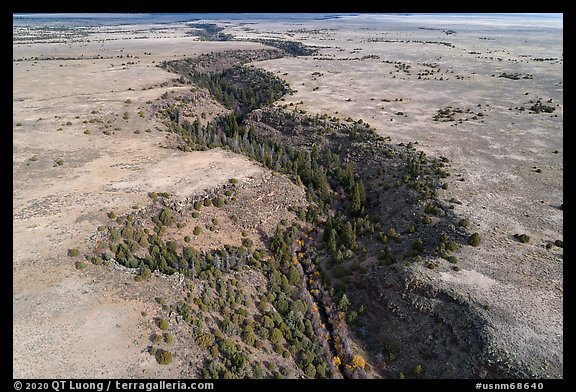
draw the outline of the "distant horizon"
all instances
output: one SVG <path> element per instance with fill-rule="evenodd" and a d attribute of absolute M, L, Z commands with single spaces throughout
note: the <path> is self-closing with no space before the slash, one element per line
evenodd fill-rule
<path fill-rule="evenodd" d="M 553 28 L 563 28 L 563 14 L 529 13 L 44 13 L 22 13 L 13 15 L 13 25 L 27 25 L 35 23 L 43 23 L 49 25 L 85 26 L 112 25 L 163 24 L 192 22 L 201 20 L 218 21 L 244 20 L 257 21 L 273 21 L 284 20 L 288 21 L 335 20 L 353 19 L 364 20 L 393 19 L 406 22 L 414 22 L 418 21 L 435 23 L 439 21 L 451 23 L 476 23 L 480 22 L 514 24 L 540 25 L 544 23 Z"/>

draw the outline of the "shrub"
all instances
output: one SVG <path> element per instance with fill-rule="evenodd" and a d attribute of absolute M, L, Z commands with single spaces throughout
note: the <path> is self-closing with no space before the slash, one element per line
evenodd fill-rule
<path fill-rule="evenodd" d="M 350 302 L 346 294 L 343 294 L 343 295 L 340 300 L 337 307 L 339 311 L 345 312 L 347 311 L 349 306 L 350 306 Z"/>
<path fill-rule="evenodd" d="M 357 354 L 353 356 L 352 363 L 352 367 L 355 368 L 361 368 L 363 369 L 365 367 L 366 363 L 363 357 Z"/>
<path fill-rule="evenodd" d="M 178 222 L 176 226 L 179 230 L 180 229 L 184 227 L 185 227 L 185 223 L 181 222 Z"/>
<path fill-rule="evenodd" d="M 203 205 L 206 207 L 208 207 L 212 205 L 212 203 L 211 199 L 205 199 Z"/>
<path fill-rule="evenodd" d="M 356 311 L 352 311 L 348 313 L 347 317 L 347 321 L 349 324 L 353 324 L 357 321 L 358 317 L 358 313 Z"/>
<path fill-rule="evenodd" d="M 305 370 L 306 376 L 309 378 L 314 378 L 316 374 L 316 368 L 312 363 L 308 364 Z"/>
<path fill-rule="evenodd" d="M 215 344 L 213 344 L 210 348 L 210 352 L 212 357 L 214 358 L 218 358 L 219 356 L 219 350 L 217 345 Z"/>
<path fill-rule="evenodd" d="M 196 201 L 194 204 L 194 209 L 198 210 L 199 211 L 201 210 L 202 206 L 202 202 L 200 201 Z"/>
<path fill-rule="evenodd" d="M 140 241 L 138 241 L 138 245 L 139 245 L 144 248 L 145 248 L 149 245 L 148 240 L 146 237 L 147 236 L 142 236 L 141 238 L 140 236 Z"/>
<path fill-rule="evenodd" d="M 199 226 L 195 226 L 195 227 L 193 231 L 194 236 L 195 235 L 199 235 L 201 232 L 201 228 Z"/>
<path fill-rule="evenodd" d="M 55 161 L 56 165 L 61 166 L 64 164 L 64 160 L 61 158 Z"/>
<path fill-rule="evenodd" d="M 68 249 L 68 253 L 67 251 L 68 256 L 73 257 L 75 257 L 79 255 L 79 250 L 75 248 L 71 248 L 73 249 Z"/>
<path fill-rule="evenodd" d="M 116 214 L 112 211 L 107 213 L 108 218 L 112 219 L 116 219 Z"/>
<path fill-rule="evenodd" d="M 220 207 L 224 205 L 224 200 L 221 198 L 219 197 L 215 199 L 214 202 L 213 202 L 216 207 Z"/>
<path fill-rule="evenodd" d="M 434 269 L 438 267 L 438 263 L 431 261 L 430 260 L 427 264 L 427 267 L 430 269 Z"/>
<path fill-rule="evenodd" d="M 230 180 L 229 178 L 229 182 L 232 184 L 235 184 L 239 181 L 235 178 L 231 178 Z"/>
<path fill-rule="evenodd" d="M 150 268 L 146 267 L 144 267 L 141 272 L 139 276 L 140 278 L 140 280 L 147 280 L 151 278 L 152 274 L 152 272 Z"/>
<path fill-rule="evenodd" d="M 440 241 L 443 243 L 447 242 L 449 239 L 448 235 L 444 232 L 442 232 L 440 236 Z"/>
<path fill-rule="evenodd" d="M 461 219 L 458 223 L 459 226 L 466 228 L 468 228 L 469 224 L 469 221 L 466 219 Z"/>
<path fill-rule="evenodd" d="M 457 263 L 457 258 L 455 256 L 451 255 L 446 258 L 450 263 L 455 264 Z"/>
<path fill-rule="evenodd" d="M 429 216 L 425 215 L 422 218 L 422 222 L 423 224 L 427 224 L 431 223 L 432 220 Z"/>
<path fill-rule="evenodd" d="M 283 339 L 283 335 L 281 331 L 279 329 L 275 328 L 274 328 L 270 337 L 270 342 L 271 342 L 277 345 L 280 345 Z"/>
<path fill-rule="evenodd" d="M 412 248 L 414 251 L 421 252 L 423 249 L 423 241 L 419 238 L 417 238 L 412 244 Z"/>
<path fill-rule="evenodd" d="M 122 237 L 128 240 L 132 240 L 134 236 L 134 231 L 131 226 L 125 226 L 121 231 L 121 233 Z"/>
<path fill-rule="evenodd" d="M 251 248 L 253 245 L 253 241 L 251 239 L 247 238 L 243 238 L 242 241 L 242 245 L 247 248 Z"/>
<path fill-rule="evenodd" d="M 479 246 L 481 239 L 479 234 L 477 233 L 473 233 L 469 238 L 468 243 L 473 246 Z"/>
<path fill-rule="evenodd" d="M 554 245 L 557 245 L 555 246 L 563 248 L 563 241 L 561 240 L 555 240 Z"/>
<path fill-rule="evenodd" d="M 184 239 L 184 241 L 188 243 L 189 242 L 191 241 L 191 237 L 189 236 L 185 236 Z"/>
<path fill-rule="evenodd" d="M 76 264 L 75 265 L 76 269 L 81 270 L 86 268 L 87 267 L 87 263 L 84 261 L 78 261 L 74 263 Z"/>
<path fill-rule="evenodd" d="M 172 355 L 171 351 L 161 350 L 162 349 L 158 350 L 155 356 L 158 363 L 162 365 L 167 365 L 171 363 L 172 361 Z"/>
<path fill-rule="evenodd" d="M 159 321 L 158 326 L 161 330 L 165 330 L 168 329 L 169 325 L 169 321 L 163 318 Z"/>
<path fill-rule="evenodd" d="M 199 217 L 199 213 L 195 211 L 195 212 L 192 213 L 192 217 L 194 218 L 198 218 Z"/>
<path fill-rule="evenodd" d="M 522 243 L 528 243 L 530 241 L 530 237 L 528 235 L 524 234 L 515 234 L 514 237 L 520 241 Z"/>
<path fill-rule="evenodd" d="M 422 374 L 423 370 L 422 366 L 418 364 L 418 365 L 415 366 L 414 370 L 414 374 L 417 378 L 418 377 Z"/>
<path fill-rule="evenodd" d="M 87 135 L 91 134 L 91 131 L 89 130 L 84 130 L 83 133 Z"/>
<path fill-rule="evenodd" d="M 159 219 L 162 224 L 166 226 L 170 226 L 174 223 L 174 219 L 172 216 L 170 209 L 166 208 L 164 208 L 160 215 Z"/>
<path fill-rule="evenodd" d="M 456 251 L 458 248 L 458 244 L 454 241 L 450 240 L 452 241 L 447 242 L 446 245 L 446 249 L 450 251 Z"/>
<path fill-rule="evenodd" d="M 252 346 L 255 344 L 257 338 L 255 334 L 251 331 L 247 331 L 242 334 L 243 341 L 247 344 L 247 345 Z"/>
<path fill-rule="evenodd" d="M 149 192 L 148 195 L 151 199 L 154 199 L 159 196 L 158 195 L 156 192 Z"/>
<path fill-rule="evenodd" d="M 172 344 L 174 341 L 174 336 L 170 333 L 166 332 L 168 333 L 164 333 L 163 336 L 164 342 L 168 344 Z"/>

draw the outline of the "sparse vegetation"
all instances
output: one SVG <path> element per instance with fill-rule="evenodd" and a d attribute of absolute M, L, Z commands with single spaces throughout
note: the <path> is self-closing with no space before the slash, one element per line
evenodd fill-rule
<path fill-rule="evenodd" d="M 77 270 L 81 270 L 86 268 L 88 264 L 84 261 L 76 261 L 75 263 L 75 267 Z"/>
<path fill-rule="evenodd" d="M 178 316 L 178 325 L 170 326 L 166 318 L 158 320 L 158 328 L 178 334 L 183 319 L 193 341 L 207 353 L 203 376 L 213 378 L 240 378 L 258 374 L 273 377 L 288 377 L 290 370 L 285 364 L 293 362 L 306 377 L 332 377 L 334 370 L 326 361 L 334 350 L 343 361 L 337 365 L 347 373 L 362 377 L 367 363 L 359 354 L 353 355 L 347 333 L 349 327 L 360 335 L 364 332 L 367 308 L 357 303 L 356 293 L 350 289 L 369 269 L 378 251 L 378 264 L 391 272 L 412 261 L 424 263 L 436 243 L 435 229 L 452 223 L 436 193 L 442 186 L 440 179 L 450 175 L 443 169 L 445 160 L 437 160 L 417 151 L 412 144 L 395 146 L 375 134 L 368 124 L 360 120 L 346 124 L 326 116 L 315 116 L 264 109 L 253 115 L 250 111 L 270 103 L 286 90 L 270 75 L 238 66 L 216 72 L 206 71 L 224 55 L 212 54 L 196 59 L 170 62 L 167 68 L 183 71 L 182 80 L 191 81 L 204 87 L 233 112 L 203 123 L 187 121 L 177 105 L 161 108 L 169 131 L 178 134 L 178 147 L 183 151 L 204 150 L 217 147 L 243 154 L 275 172 L 284 174 L 304 191 L 307 202 L 304 206 L 292 205 L 288 211 L 298 218 L 283 219 L 270 238 L 240 218 L 231 205 L 222 212 L 208 207 L 228 205 L 234 189 L 240 199 L 244 188 L 231 186 L 238 183 L 236 177 L 194 199 L 192 217 L 199 218 L 202 207 L 206 208 L 193 230 L 195 236 L 205 233 L 190 246 L 189 230 L 170 230 L 169 225 L 184 228 L 190 206 L 184 206 L 178 201 L 157 200 L 126 217 L 118 217 L 116 226 L 108 229 L 107 258 L 140 272 L 136 280 L 150 279 L 153 271 L 169 275 L 178 272 L 189 286 L 187 297 L 174 298 L 174 303 L 162 303 L 162 318 Z M 241 228 L 249 228 L 254 241 L 241 231 L 241 246 L 224 245 L 215 249 L 206 248 L 224 227 L 229 226 L 228 217 Z M 258 271 L 263 278 L 256 299 L 243 288 L 246 270 Z M 438 254 L 452 264 L 458 261 L 448 253 L 458 249 L 458 244 L 444 234 Z M 252 355 L 259 350 L 286 359 L 280 367 L 262 361 L 268 370 L 261 367 Z M 386 192 L 409 192 L 401 204 L 381 200 L 382 190 Z M 171 344 L 173 335 L 167 332 L 154 337 L 154 345 Z M 387 208 L 399 210 L 398 216 L 410 213 L 414 220 L 393 219 L 389 221 Z M 278 131 L 269 136 L 260 122 Z M 323 238 L 322 244 L 314 242 L 314 232 Z M 148 196 L 154 200 L 162 195 L 151 191 Z M 437 261 L 427 263 L 429 268 L 440 267 Z M 254 86 L 261 86 L 262 94 L 255 94 Z M 147 213 L 148 222 L 139 221 Z M 157 359 L 163 350 L 156 349 Z"/>
<path fill-rule="evenodd" d="M 530 237 L 528 235 L 524 234 L 514 234 L 514 238 L 515 238 L 521 242 L 522 243 L 528 243 L 530 241 Z"/>
<path fill-rule="evenodd" d="M 72 257 L 76 257 L 79 256 L 79 250 L 75 248 L 71 248 L 73 249 L 68 249 L 68 253 L 67 251 L 68 256 Z"/>
<path fill-rule="evenodd" d="M 478 233 L 474 233 L 469 237 L 468 243 L 472 246 L 479 246 L 481 241 L 480 235 Z"/>
<path fill-rule="evenodd" d="M 162 330 L 167 330 L 169 327 L 169 321 L 163 318 L 159 320 L 158 327 Z"/>
<path fill-rule="evenodd" d="M 171 363 L 172 361 L 172 353 L 169 351 L 158 349 L 156 353 L 155 352 L 155 357 L 158 363 L 162 365 L 167 365 Z"/>
<path fill-rule="evenodd" d="M 163 334 L 163 338 L 165 343 L 168 344 L 172 344 L 174 341 L 174 336 L 170 333 L 167 332 Z"/>

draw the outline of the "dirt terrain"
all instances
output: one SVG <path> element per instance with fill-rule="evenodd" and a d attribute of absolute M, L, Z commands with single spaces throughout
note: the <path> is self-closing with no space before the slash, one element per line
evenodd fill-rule
<path fill-rule="evenodd" d="M 494 349 L 503 357 L 511 356 L 533 374 L 542 377 L 561 377 L 563 357 L 562 311 L 563 305 L 563 260 L 561 248 L 546 249 L 545 245 L 563 237 L 563 121 L 562 39 L 558 28 L 539 21 L 538 28 L 512 24 L 496 29 L 494 25 L 470 20 L 469 24 L 453 25 L 438 19 L 407 21 L 399 25 L 384 16 L 358 20 L 351 18 L 346 22 L 326 21 L 321 32 L 286 33 L 294 26 L 274 30 L 311 44 L 326 46 L 316 58 L 271 60 L 257 64 L 286 79 L 298 92 L 278 104 L 292 103 L 310 113 L 327 113 L 344 117 L 361 118 L 375 127 L 378 133 L 398 141 L 418 143 L 418 148 L 435 156 L 444 155 L 450 159 L 452 175 L 445 198 L 455 197 L 463 203 L 455 206 L 455 212 L 469 220 L 482 237 L 483 245 L 478 248 L 465 247 L 459 256 L 462 269 L 459 273 L 422 271 L 439 288 L 455 288 L 468 296 L 486 319 L 494 340 Z M 486 116 L 461 122 L 435 122 L 436 111 L 448 107 L 479 110 Z M 544 102 L 551 101 L 556 110 L 551 114 L 517 110 L 521 106 L 531 106 L 539 97 Z M 374 37 L 389 40 L 451 42 L 455 47 L 437 44 L 382 42 L 370 42 Z M 533 75 L 531 79 L 513 80 L 497 76 L 510 71 Z M 430 70 L 429 63 L 437 64 L 439 72 L 427 80 L 418 79 L 418 74 Z M 512 236 L 526 232 L 531 238 L 530 244 L 521 244 Z M 384 60 L 410 65 L 409 74 L 393 64 L 383 63 Z M 446 35 L 442 29 L 456 29 L 456 34 Z M 359 59 L 367 55 L 376 55 L 377 59 Z M 555 58 L 546 62 L 533 59 Z M 389 29 L 381 29 L 389 23 L 394 26 Z M 430 27 L 438 30 L 425 30 L 418 27 Z M 523 31 L 522 40 L 516 34 Z"/>
<path fill-rule="evenodd" d="M 482 238 L 481 247 L 462 247 L 458 254 L 460 271 L 411 266 L 406 280 L 440 291 L 453 292 L 480 316 L 490 339 L 488 351 L 525 377 L 563 378 L 563 252 L 561 247 L 545 245 L 563 239 L 563 95 L 562 26 L 547 20 L 534 20 L 524 25 L 510 21 L 451 21 L 421 17 L 417 19 L 364 15 L 331 20 L 235 22 L 224 24 L 226 33 L 249 38 L 286 38 L 322 48 L 318 55 L 270 60 L 254 63 L 286 80 L 296 92 L 277 102 L 310 112 L 362 119 L 396 142 L 414 142 L 429 155 L 449 157 L 451 176 L 442 198 L 462 200 L 453 211 L 468 220 Z M 164 93 L 175 94 L 191 91 L 172 74 L 157 67 L 158 62 L 224 50 L 265 48 L 261 44 L 249 42 L 203 42 L 185 34 L 188 28 L 181 24 L 92 27 L 90 36 L 61 42 L 13 41 L 13 339 L 13 378 L 116 377 L 120 378 L 197 376 L 177 366 L 194 358 L 192 350 L 169 366 L 160 366 L 145 351 L 162 305 L 153 300 L 158 291 L 166 297 L 181 295 L 182 283 L 175 277 L 158 277 L 137 287 L 132 274 L 114 264 L 78 271 L 66 253 L 69 248 L 89 246 L 97 227 L 108 222 L 107 211 L 125 214 L 149 203 L 148 192 L 169 192 L 179 200 L 219 186 L 236 177 L 248 200 L 264 199 L 238 227 L 224 215 L 204 215 L 203 220 L 218 217 L 222 225 L 204 246 L 240 241 L 239 228 L 255 232 L 261 225 L 269 235 L 291 203 L 275 203 L 286 195 L 272 188 L 293 185 L 240 155 L 220 149 L 185 153 L 171 148 L 173 139 L 163 131 L 162 120 L 154 117 L 153 105 Z M 205 94 L 198 94 L 198 118 L 205 122 L 225 109 Z M 456 121 L 433 121 L 439 109 L 464 109 L 454 114 Z M 555 108 L 552 113 L 533 113 L 528 109 L 538 100 Z M 410 328 L 395 344 L 410 344 Z M 520 243 L 513 234 L 529 234 L 530 243 Z M 519 80 L 500 76 L 504 73 L 519 73 Z M 414 358 L 414 363 L 423 363 L 426 375 L 426 359 Z M 406 371 L 392 366 L 391 373 Z M 296 187 L 290 197 L 299 199 Z"/>
<path fill-rule="evenodd" d="M 83 377 L 176 377 L 177 367 L 159 367 L 153 357 L 141 354 L 148 341 L 147 329 L 151 328 L 153 314 L 157 313 L 159 305 L 147 303 L 130 295 L 125 286 L 133 283 L 133 276 L 112 268 L 105 271 L 76 271 L 66 252 L 94 235 L 96 227 L 107 221 L 106 212 L 127 213 L 133 206 L 148 203 L 148 191 L 167 192 L 183 197 L 217 186 L 233 178 L 240 179 L 261 175 L 262 169 L 239 155 L 217 150 L 190 154 L 160 147 L 166 143 L 165 134 L 156 130 L 161 124 L 154 119 L 139 117 L 138 111 L 170 89 L 159 85 L 171 81 L 175 76 L 153 66 L 154 59 L 147 58 L 142 63 L 121 69 L 123 60 L 51 60 L 14 63 L 13 200 L 14 204 L 13 285 L 14 377 L 54 378 Z M 189 38 L 179 43 L 177 39 L 167 46 L 159 39 L 140 48 L 128 45 L 123 53 L 134 54 L 157 47 L 162 59 L 171 57 L 175 54 L 189 56 L 208 50 L 222 50 L 222 43 L 191 43 Z M 36 44 L 32 46 L 14 45 L 14 58 L 48 55 L 67 56 L 90 55 L 90 48 L 82 44 Z M 114 41 L 98 50 L 102 55 L 115 56 L 125 47 L 118 41 Z M 238 43 L 225 46 L 241 48 L 261 46 L 253 43 Z M 128 121 L 122 118 L 125 112 L 129 113 Z M 168 281 L 165 290 L 172 288 Z M 54 162 L 64 160 L 61 166 Z"/>

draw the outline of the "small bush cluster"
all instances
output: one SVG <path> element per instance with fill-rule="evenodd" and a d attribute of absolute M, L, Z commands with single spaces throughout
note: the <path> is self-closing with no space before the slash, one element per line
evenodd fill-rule
<path fill-rule="evenodd" d="M 520 241 L 522 243 L 528 243 L 530 241 L 530 237 L 528 235 L 524 234 L 515 234 L 514 237 Z"/>
<path fill-rule="evenodd" d="M 73 249 L 68 249 L 68 253 L 67 251 L 68 256 L 73 257 L 75 257 L 79 255 L 79 250 L 75 248 L 71 248 Z"/>
<path fill-rule="evenodd" d="M 479 246 L 481 239 L 479 234 L 477 233 L 473 233 L 469 238 L 468 243 L 473 246 Z"/>
<path fill-rule="evenodd" d="M 160 349 L 156 351 L 155 356 L 156 359 L 159 364 L 163 365 L 167 365 L 171 363 L 172 361 L 172 352 Z"/>
<path fill-rule="evenodd" d="M 75 264 L 76 269 L 81 270 L 86 268 L 87 267 L 87 263 L 84 261 L 77 261 Z"/>

